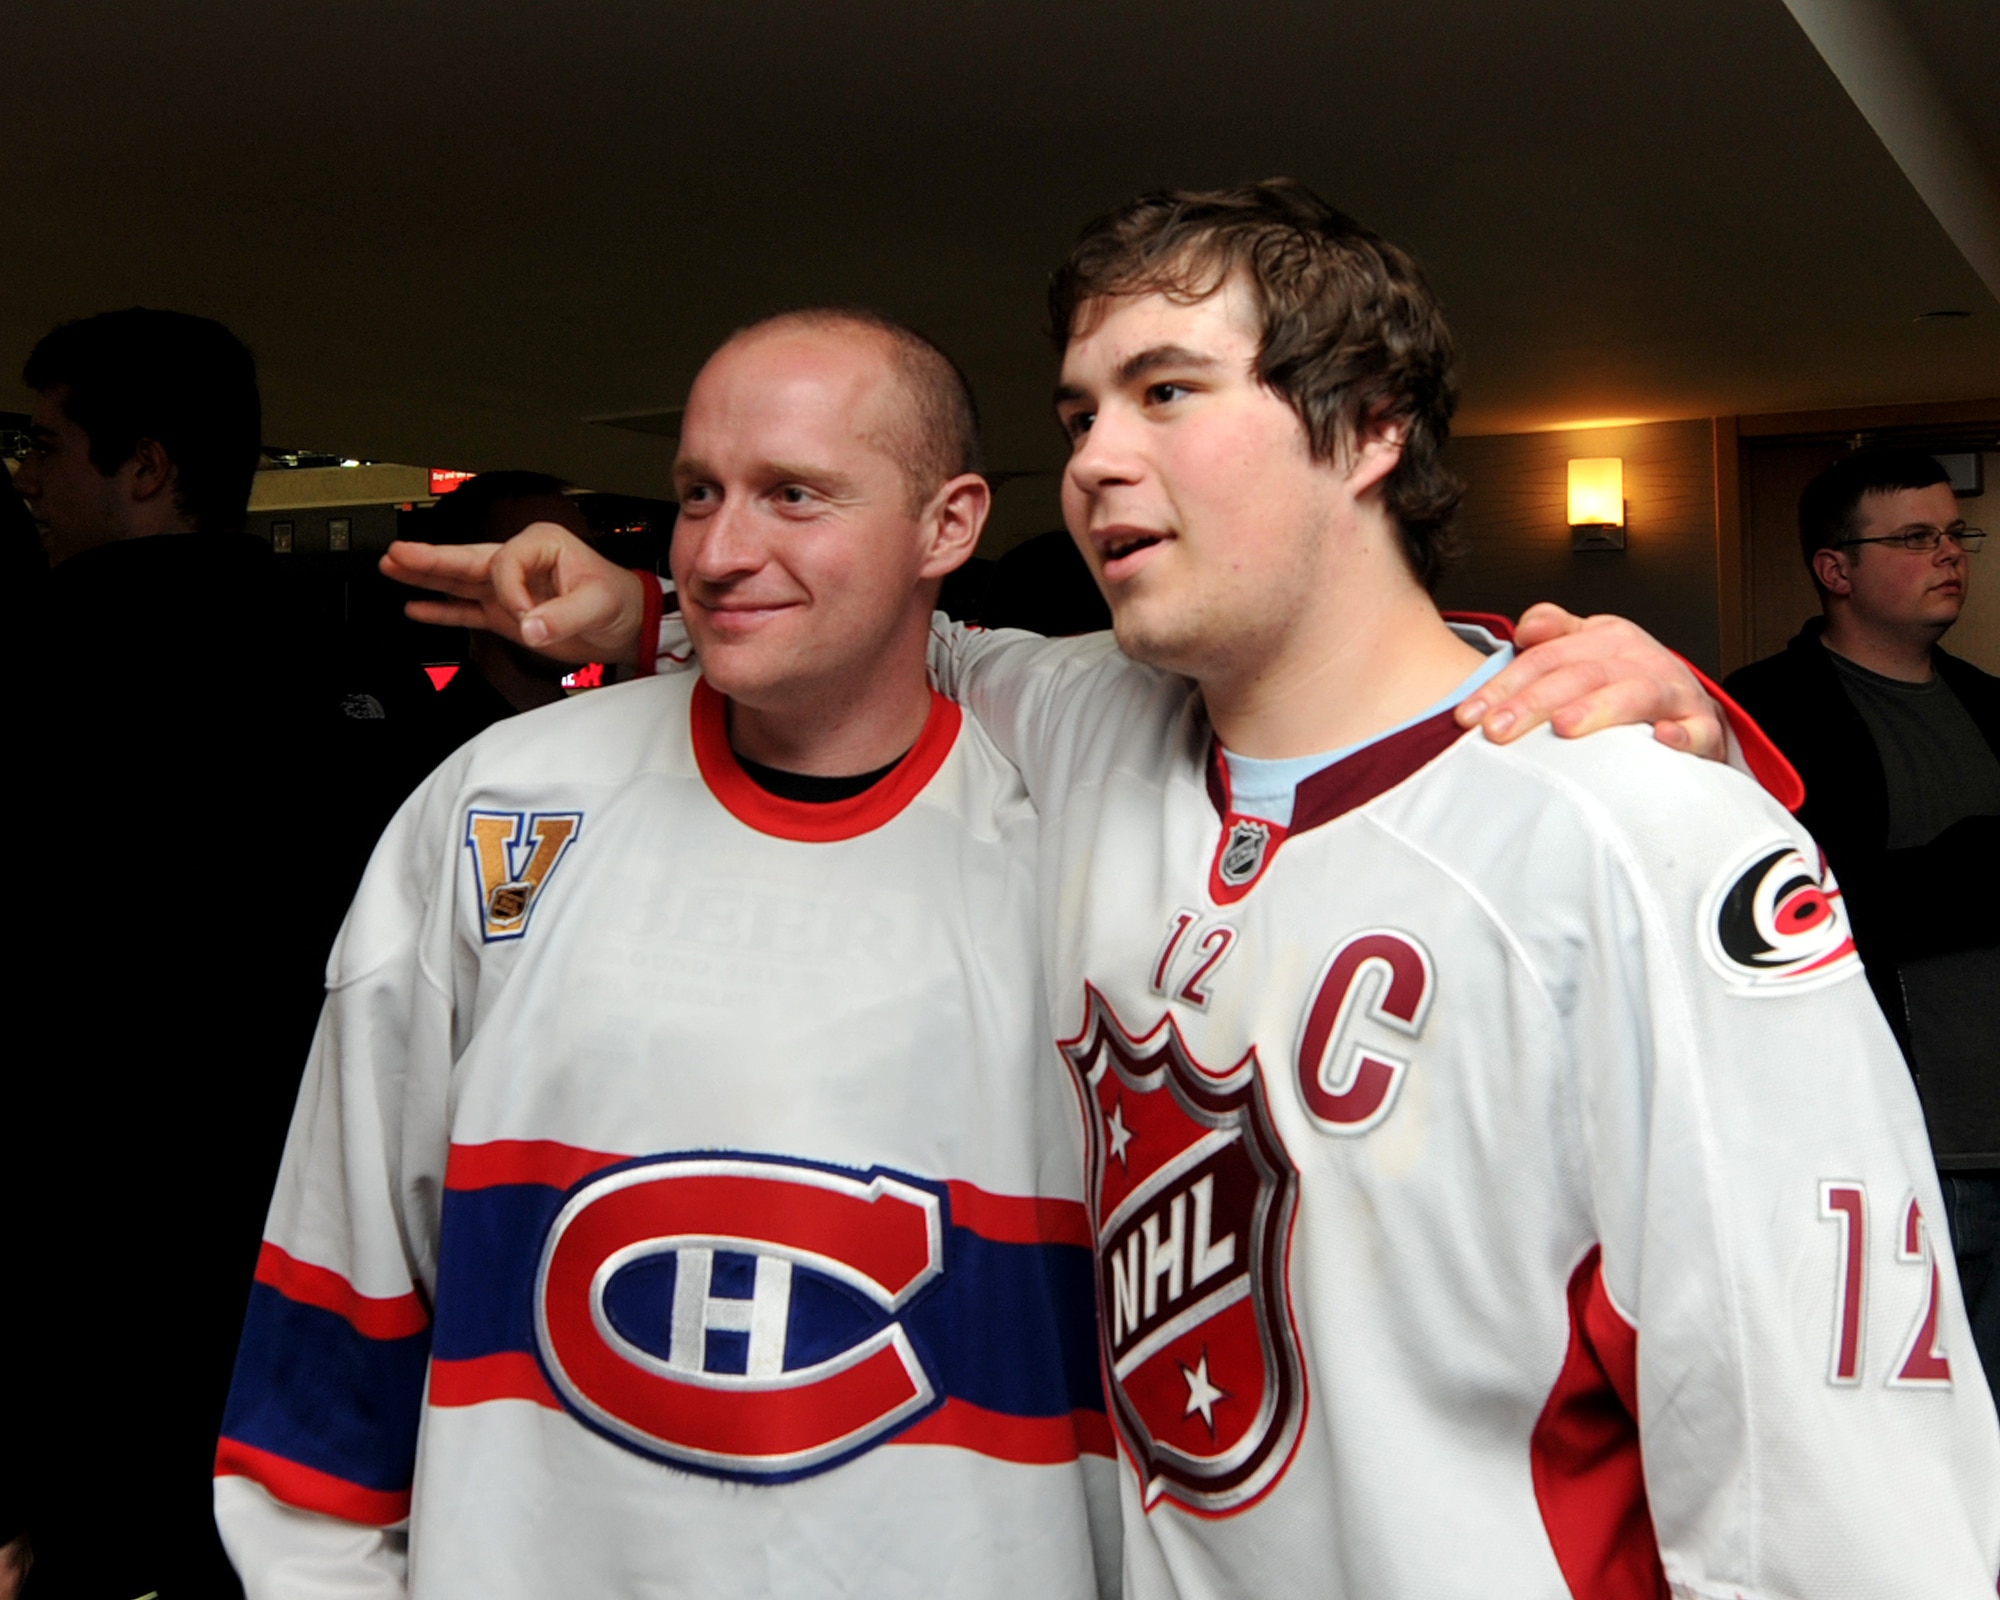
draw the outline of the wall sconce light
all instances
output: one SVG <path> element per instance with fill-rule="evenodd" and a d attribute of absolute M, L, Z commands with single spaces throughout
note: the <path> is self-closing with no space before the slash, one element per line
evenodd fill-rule
<path fill-rule="evenodd" d="M 1622 457 L 1569 459 L 1568 463 L 1568 519 L 1572 532 L 1572 550 L 1623 550 L 1626 544 Z"/>

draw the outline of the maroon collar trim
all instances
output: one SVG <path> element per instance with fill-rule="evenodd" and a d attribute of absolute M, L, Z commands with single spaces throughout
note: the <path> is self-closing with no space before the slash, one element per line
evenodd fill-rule
<path fill-rule="evenodd" d="M 1287 839 L 1324 825 L 1388 792 L 1441 755 L 1469 731 L 1459 727 L 1451 708 L 1382 739 L 1304 779 L 1295 790 L 1292 822 L 1287 827 L 1234 812 L 1227 763 L 1219 742 L 1211 741 L 1207 788 L 1221 820 L 1221 830 L 1211 865 L 1209 892 L 1214 903 L 1227 906 L 1243 898 L 1253 888 Z"/>
<path fill-rule="evenodd" d="M 694 684 L 691 706 L 691 741 L 699 772 L 716 799 L 741 823 L 767 835 L 800 842 L 831 842 L 854 838 L 882 827 L 901 813 L 931 781 L 955 745 L 964 718 L 957 704 L 933 691 L 929 715 L 915 745 L 888 775 L 863 793 L 849 799 L 822 804 L 783 799 L 762 789 L 743 769 L 728 741 L 727 699 L 702 678 Z"/>

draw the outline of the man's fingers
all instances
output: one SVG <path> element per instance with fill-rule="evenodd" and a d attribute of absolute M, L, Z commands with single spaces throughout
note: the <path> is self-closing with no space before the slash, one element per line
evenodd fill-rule
<path fill-rule="evenodd" d="M 1525 650 L 1542 643 L 1583 631 L 1588 625 L 1588 620 L 1569 612 L 1561 606 L 1552 602 L 1538 602 L 1525 611 L 1515 626 L 1515 643 L 1519 649 Z"/>
<path fill-rule="evenodd" d="M 1727 759 L 1727 734 L 1721 719 L 1712 711 L 1674 720 L 1661 721 L 1655 725 L 1655 738 L 1672 748 L 1696 755 L 1704 759 L 1721 761 Z"/>
<path fill-rule="evenodd" d="M 413 600 L 405 603 L 404 610 L 406 616 L 416 622 L 437 626 L 453 627 L 484 628 L 487 624 L 483 608 L 475 602 L 460 600 Z"/>
<path fill-rule="evenodd" d="M 394 580 L 419 587 L 444 588 L 456 594 L 486 584 L 487 568 L 499 546 L 493 543 L 453 546 L 399 540 L 392 542 L 378 564 L 381 571 Z"/>
<path fill-rule="evenodd" d="M 602 658 L 604 636 L 613 629 L 620 609 L 618 595 L 602 584 L 587 584 L 541 603 L 521 617 L 521 640 L 531 648 L 562 662 L 583 663 Z"/>

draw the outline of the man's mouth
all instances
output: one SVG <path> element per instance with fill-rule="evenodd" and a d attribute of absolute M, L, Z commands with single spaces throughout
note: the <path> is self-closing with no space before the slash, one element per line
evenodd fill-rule
<path fill-rule="evenodd" d="M 1103 563 L 1105 577 L 1115 580 L 1134 570 L 1144 552 L 1166 542 L 1169 536 L 1161 533 L 1138 529 L 1115 529 L 1097 535 L 1095 541 Z"/>

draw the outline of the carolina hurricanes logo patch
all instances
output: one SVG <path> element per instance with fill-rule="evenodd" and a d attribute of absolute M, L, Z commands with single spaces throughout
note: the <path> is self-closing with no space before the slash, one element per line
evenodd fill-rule
<path fill-rule="evenodd" d="M 897 1316 L 945 1271 L 942 1196 L 919 1180 L 881 1171 L 864 1174 L 757 1157 L 672 1155 L 611 1169 L 578 1187 L 549 1226 L 533 1295 L 538 1349 L 554 1390 L 590 1426 L 636 1452 L 693 1470 L 753 1481 L 780 1481 L 816 1473 L 868 1448 L 938 1402 L 940 1391 Z"/>
<path fill-rule="evenodd" d="M 1088 1192 L 1096 1241 L 1100 1318 L 1113 1419 L 1141 1477 L 1147 1505 L 1164 1497 L 1193 1511 L 1216 1515 L 1242 1510 L 1281 1477 L 1300 1435 L 1306 1404 L 1303 1367 L 1288 1304 L 1285 1268 L 1299 1179 L 1271 1123 L 1254 1049 L 1225 1074 L 1214 1075 L 1193 1060 L 1169 1016 L 1140 1038 L 1127 1031 L 1095 989 L 1087 987 L 1083 1032 L 1060 1046 L 1077 1079 L 1090 1129 Z"/>
<path fill-rule="evenodd" d="M 468 813 L 466 840 L 478 882 L 482 938 L 488 943 L 522 938 L 533 909 L 553 871 L 580 832 L 583 816 L 579 812 L 529 814 L 473 810 Z"/>
<path fill-rule="evenodd" d="M 1844 976 L 1858 961 L 1837 884 L 1823 864 L 1815 869 L 1800 850 L 1789 844 L 1775 843 L 1761 847 L 1722 875 L 1711 889 L 1702 909 L 1703 945 L 1711 965 L 1741 994 L 1813 986 Z"/>

